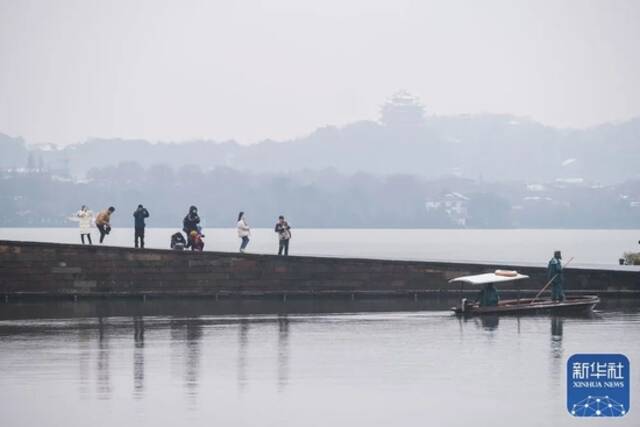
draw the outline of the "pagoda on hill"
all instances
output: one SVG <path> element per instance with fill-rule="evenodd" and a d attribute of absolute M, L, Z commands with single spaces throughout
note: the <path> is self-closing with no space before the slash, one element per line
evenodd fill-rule
<path fill-rule="evenodd" d="M 390 127 L 416 127 L 424 125 L 425 119 L 425 109 L 418 98 L 405 91 L 399 91 L 390 97 L 381 109 L 381 123 Z"/>

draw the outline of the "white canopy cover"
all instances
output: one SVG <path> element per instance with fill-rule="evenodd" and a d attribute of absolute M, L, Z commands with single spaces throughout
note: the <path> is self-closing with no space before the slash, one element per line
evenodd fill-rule
<path fill-rule="evenodd" d="M 456 278 L 450 280 L 449 283 L 466 283 L 474 285 L 482 285 L 490 283 L 495 283 L 508 282 L 517 280 L 528 279 L 530 276 L 520 274 L 516 271 L 506 270 L 497 270 L 493 273 L 487 273 L 476 275 L 464 276 Z"/>

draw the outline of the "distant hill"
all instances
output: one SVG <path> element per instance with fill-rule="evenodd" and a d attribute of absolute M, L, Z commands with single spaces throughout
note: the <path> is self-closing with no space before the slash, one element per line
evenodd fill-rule
<path fill-rule="evenodd" d="M 578 179 L 606 183 L 614 183 L 640 178 L 640 118 L 621 123 L 607 124 L 583 130 L 557 129 L 529 120 L 507 115 L 463 115 L 459 116 L 432 116 L 408 122 L 389 120 L 356 122 L 342 127 L 323 127 L 304 137 L 287 141 L 265 141 L 247 146 L 235 142 L 189 141 L 178 143 L 153 143 L 143 140 L 95 139 L 62 148 L 48 146 L 28 146 L 23 139 L 0 135 L 0 167 L 25 167 L 29 153 L 50 170 L 67 171 L 72 175 L 83 177 L 90 169 L 116 165 L 122 162 L 134 161 L 146 167 L 161 163 L 176 168 L 187 165 L 196 165 L 205 170 L 221 166 L 243 171 L 262 172 L 290 172 L 331 168 L 344 173 L 392 174 L 397 173 L 412 174 L 431 179 L 448 176 L 495 181 L 510 180 L 524 180 L 528 182 L 548 181 L 558 179 Z"/>
<path fill-rule="evenodd" d="M 0 168 L 5 169 L 12 169 L 25 167 L 27 166 L 29 150 L 28 150 L 24 139 L 16 137 L 16 138 L 0 133 Z"/>

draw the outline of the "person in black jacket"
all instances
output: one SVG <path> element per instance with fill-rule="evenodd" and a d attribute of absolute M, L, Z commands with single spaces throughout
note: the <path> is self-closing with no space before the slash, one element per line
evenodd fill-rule
<path fill-rule="evenodd" d="M 187 247 L 187 242 L 184 237 L 182 233 L 178 231 L 171 236 L 171 240 L 170 245 L 171 249 L 176 250 L 182 251 L 183 250 Z"/>
<path fill-rule="evenodd" d="M 183 230 L 188 237 L 192 231 L 199 231 L 200 218 L 198 214 L 198 210 L 196 206 L 191 206 L 188 213 L 183 220 Z"/>
<path fill-rule="evenodd" d="M 274 231 L 278 233 L 279 241 L 279 246 L 278 255 L 288 256 L 289 242 L 291 238 L 291 233 L 290 228 L 291 228 L 285 219 L 284 216 L 280 215 L 277 223 L 276 223 Z"/>
<path fill-rule="evenodd" d="M 144 220 L 149 217 L 149 211 L 140 204 L 133 214 L 134 219 L 135 231 L 135 248 L 139 248 L 139 241 L 140 243 L 140 248 L 144 248 L 144 241 L 145 229 L 146 225 Z"/>

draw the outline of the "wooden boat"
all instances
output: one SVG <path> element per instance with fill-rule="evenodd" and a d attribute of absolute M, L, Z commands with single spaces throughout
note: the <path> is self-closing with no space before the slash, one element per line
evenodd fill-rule
<path fill-rule="evenodd" d="M 576 314 L 590 312 L 601 300 L 596 296 L 581 296 L 579 297 L 569 297 L 561 302 L 553 301 L 548 298 L 522 298 L 499 301 L 496 306 L 481 306 L 477 303 L 472 303 L 463 297 L 459 306 L 450 308 L 455 314 L 469 316 L 491 314 L 526 314 L 541 313 L 564 314 Z M 496 272 L 470 276 L 465 276 L 453 279 L 448 283 L 460 283 L 462 288 L 463 284 L 482 285 L 509 282 L 530 278 L 514 271 L 495 270 Z"/>
<path fill-rule="evenodd" d="M 575 314 L 589 312 L 600 302 L 600 298 L 596 296 L 584 296 L 580 297 L 568 297 L 562 302 L 555 302 L 547 298 L 533 301 L 529 298 L 523 299 L 501 300 L 497 306 L 491 306 L 481 307 L 476 304 L 467 305 L 465 310 L 460 307 L 462 306 L 452 307 L 453 312 L 460 315 L 506 314 L 552 313 L 555 314 Z"/>

